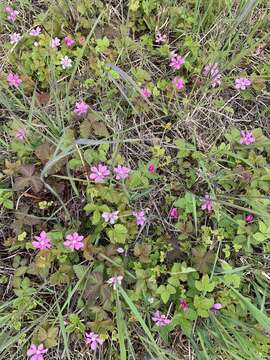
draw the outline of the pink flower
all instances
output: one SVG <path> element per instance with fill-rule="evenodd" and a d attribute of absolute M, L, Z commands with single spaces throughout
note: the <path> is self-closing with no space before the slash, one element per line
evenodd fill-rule
<path fill-rule="evenodd" d="M 123 254 L 125 252 L 124 248 L 120 247 L 115 250 L 120 254 Z"/>
<path fill-rule="evenodd" d="M 245 131 L 241 131 L 240 144 L 249 145 L 255 142 L 255 138 L 252 133 L 252 132 Z"/>
<path fill-rule="evenodd" d="M 83 101 L 79 102 L 76 102 L 74 112 L 78 114 L 79 115 L 81 115 L 87 113 L 88 109 L 89 109 L 89 105 L 87 104 Z"/>
<path fill-rule="evenodd" d="M 105 178 L 105 177 L 109 176 L 110 172 L 107 167 L 106 165 L 99 164 L 96 166 L 91 167 L 91 172 L 89 176 L 90 179 L 97 183 L 100 182 L 102 182 Z"/>
<path fill-rule="evenodd" d="M 13 74 L 15 73 L 10 72 L 7 77 L 7 80 L 9 84 L 9 86 L 19 87 L 19 86 L 22 82 L 22 80 L 20 78 L 18 74 Z"/>
<path fill-rule="evenodd" d="M 48 239 L 47 233 L 44 231 L 43 231 L 38 235 L 40 236 L 35 236 L 36 241 L 33 241 L 32 244 L 34 248 L 41 250 L 50 249 L 51 247 L 51 241 L 49 237 Z"/>
<path fill-rule="evenodd" d="M 21 34 L 19 33 L 15 33 L 17 32 L 13 33 L 10 35 L 10 42 L 11 44 L 15 44 L 18 43 L 21 38 Z"/>
<path fill-rule="evenodd" d="M 126 179 L 128 177 L 129 173 L 132 170 L 128 167 L 126 167 L 124 166 L 119 165 L 113 170 L 116 175 L 116 180 Z"/>
<path fill-rule="evenodd" d="M 136 221 L 137 225 L 144 226 L 146 220 L 145 217 L 145 213 L 144 211 L 140 211 L 138 212 L 133 212 L 133 214 L 136 218 Z"/>
<path fill-rule="evenodd" d="M 109 223 L 113 224 L 117 221 L 118 217 L 118 215 L 119 211 L 114 211 L 116 212 L 104 212 L 102 213 L 102 217 L 105 221 L 106 222 L 111 222 Z"/>
<path fill-rule="evenodd" d="M 247 88 L 251 85 L 251 81 L 249 79 L 245 78 L 240 78 L 235 80 L 235 89 L 240 90 L 245 90 Z"/>
<path fill-rule="evenodd" d="M 62 58 L 60 63 L 61 63 L 63 69 L 67 69 L 72 67 L 72 60 L 67 56 L 66 56 Z"/>
<path fill-rule="evenodd" d="M 19 13 L 19 12 L 15 10 L 10 7 L 6 7 L 5 10 L 5 11 L 8 15 L 8 20 L 12 22 L 14 22 L 16 20 L 17 16 Z"/>
<path fill-rule="evenodd" d="M 163 326 L 168 324 L 172 321 L 171 320 L 167 318 L 167 316 L 160 313 L 160 311 L 156 311 L 153 315 L 152 319 L 155 323 L 155 325 L 159 326 Z"/>
<path fill-rule="evenodd" d="M 166 41 L 167 37 L 166 35 L 163 35 L 159 32 L 156 34 L 155 41 L 157 44 L 164 43 Z"/>
<path fill-rule="evenodd" d="M 260 55 L 263 50 L 266 46 L 268 44 L 265 43 L 263 43 L 259 45 L 256 49 L 254 55 Z"/>
<path fill-rule="evenodd" d="M 28 350 L 27 352 L 27 356 L 32 358 L 30 359 L 33 360 L 43 360 L 43 354 L 47 353 L 48 349 L 45 348 L 43 344 L 41 344 L 37 346 L 33 344 L 32 344 Z"/>
<path fill-rule="evenodd" d="M 219 68 L 218 63 L 213 63 L 215 64 L 210 64 L 206 65 L 204 69 L 203 74 L 205 77 L 209 76 L 211 80 L 212 86 L 213 87 L 215 87 L 221 85 L 221 75 L 219 71 Z"/>
<path fill-rule="evenodd" d="M 41 32 L 41 28 L 39 26 L 35 28 L 30 31 L 30 35 L 36 37 L 37 35 L 38 37 Z"/>
<path fill-rule="evenodd" d="M 184 81 L 181 79 L 177 77 L 175 77 L 172 82 L 175 86 L 177 90 L 182 90 L 184 87 Z"/>
<path fill-rule="evenodd" d="M 70 234 L 65 237 L 66 241 L 65 240 L 64 245 L 72 250 L 72 251 L 81 249 L 83 247 L 83 243 L 84 237 L 76 232 L 75 232 L 71 234 Z"/>
<path fill-rule="evenodd" d="M 189 307 L 189 306 L 186 300 L 184 299 L 180 299 L 180 305 L 181 309 L 185 312 L 188 311 Z"/>
<path fill-rule="evenodd" d="M 248 223 L 249 223 L 253 222 L 254 218 L 255 217 L 251 214 L 247 214 L 245 217 L 245 221 Z"/>
<path fill-rule="evenodd" d="M 71 37 L 67 36 L 64 38 L 64 43 L 69 47 L 73 46 L 75 43 L 75 42 Z"/>
<path fill-rule="evenodd" d="M 178 212 L 177 208 L 173 207 L 170 211 L 170 217 L 174 219 L 177 219 L 178 217 Z"/>
<path fill-rule="evenodd" d="M 83 45 L 85 41 L 85 37 L 83 36 L 82 35 L 79 39 L 79 44 L 82 45 Z"/>
<path fill-rule="evenodd" d="M 23 141 L 26 139 L 26 130 L 23 128 L 19 128 L 21 129 L 17 129 L 15 136 L 18 140 Z"/>
<path fill-rule="evenodd" d="M 218 315 L 218 313 L 223 306 L 221 306 L 223 305 L 219 303 L 215 303 L 215 305 L 214 303 L 210 310 L 216 315 L 217 313 Z"/>
<path fill-rule="evenodd" d="M 103 344 L 104 341 L 99 337 L 99 335 L 93 332 L 87 333 L 86 331 L 85 336 L 85 341 L 88 346 L 89 344 L 92 350 L 96 350 L 98 346 Z"/>
<path fill-rule="evenodd" d="M 146 88 L 142 88 L 144 89 L 140 89 L 142 90 L 140 91 L 142 96 L 145 98 L 149 98 L 152 94 L 151 91 Z"/>
<path fill-rule="evenodd" d="M 121 285 L 123 278 L 123 276 L 119 275 L 121 276 L 117 276 L 110 278 L 107 282 L 108 284 L 113 286 L 113 289 L 116 290 L 117 286 L 117 285 Z"/>
<path fill-rule="evenodd" d="M 171 58 L 170 61 L 170 67 L 171 67 L 175 70 L 179 70 L 184 63 L 185 63 L 185 59 L 182 56 L 174 54 Z"/>
<path fill-rule="evenodd" d="M 211 199 L 210 198 L 209 194 L 206 193 L 204 197 L 204 199 L 203 203 L 201 207 L 202 210 L 207 210 L 205 211 L 211 212 L 213 208 L 213 203 Z"/>
<path fill-rule="evenodd" d="M 154 164 L 150 164 L 148 167 L 148 171 L 151 173 L 155 172 L 155 165 Z"/>
<path fill-rule="evenodd" d="M 51 44 L 51 48 L 58 48 L 60 45 L 60 39 L 58 37 L 54 37 L 56 38 L 52 39 Z"/>

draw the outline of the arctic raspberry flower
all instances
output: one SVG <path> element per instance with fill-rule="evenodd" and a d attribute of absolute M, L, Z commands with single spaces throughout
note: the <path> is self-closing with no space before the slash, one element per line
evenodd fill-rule
<path fill-rule="evenodd" d="M 111 222 L 109 223 L 113 224 L 117 221 L 118 217 L 118 215 L 119 211 L 114 211 L 116 212 L 104 212 L 102 213 L 102 217 L 105 221 L 106 222 Z"/>
<path fill-rule="evenodd" d="M 254 55 L 256 55 L 256 56 L 261 54 L 262 50 L 263 51 L 267 44 L 265 43 L 263 43 L 259 45 L 256 49 Z"/>
<path fill-rule="evenodd" d="M 19 87 L 19 86 L 22 82 L 22 81 L 19 76 L 18 74 L 13 74 L 15 73 L 10 72 L 7 77 L 7 80 L 10 86 Z"/>
<path fill-rule="evenodd" d="M 245 221 L 248 223 L 249 223 L 253 222 L 254 218 L 255 217 L 251 214 L 247 214 L 245 217 Z"/>
<path fill-rule="evenodd" d="M 133 214 L 136 218 L 136 221 L 137 225 L 143 226 L 144 225 L 146 220 L 145 217 L 145 213 L 144 211 L 141 211 L 137 212 L 133 212 Z"/>
<path fill-rule="evenodd" d="M 79 115 L 81 115 L 87 113 L 88 109 L 89 109 L 89 105 L 87 104 L 83 101 L 79 102 L 76 102 L 74 112 L 78 114 Z"/>
<path fill-rule="evenodd" d="M 119 165 L 113 170 L 116 175 L 116 180 L 126 179 L 128 176 L 131 170 L 129 167 L 126 167 L 124 166 Z"/>
<path fill-rule="evenodd" d="M 249 79 L 245 78 L 240 78 L 235 80 L 235 89 L 240 90 L 244 90 L 248 88 L 251 84 L 251 81 Z"/>
<path fill-rule="evenodd" d="M 163 35 L 159 32 L 156 34 L 155 41 L 157 44 L 164 43 L 166 41 L 167 37 L 166 35 Z"/>
<path fill-rule="evenodd" d="M 151 91 L 146 88 L 142 88 L 144 89 L 141 89 L 141 94 L 144 98 L 148 98 L 152 95 Z"/>
<path fill-rule="evenodd" d="M 174 54 L 171 58 L 170 61 L 170 67 L 171 67 L 175 70 L 179 70 L 184 63 L 185 63 L 185 59 L 182 56 Z"/>
<path fill-rule="evenodd" d="M 51 247 L 51 241 L 49 237 L 48 239 L 47 233 L 44 231 L 43 231 L 38 235 L 40 236 L 35 236 L 36 241 L 32 241 L 32 244 L 34 248 L 41 250 L 50 249 Z"/>
<path fill-rule="evenodd" d="M 106 165 L 99 164 L 96 166 L 91 167 L 91 172 L 89 176 L 90 179 L 97 183 L 100 182 L 104 181 L 105 177 L 109 176 L 110 172 L 107 167 Z"/>
<path fill-rule="evenodd" d="M 37 35 L 38 37 L 41 32 L 41 28 L 39 26 L 35 28 L 30 31 L 30 35 L 36 37 Z"/>
<path fill-rule="evenodd" d="M 71 37 L 67 36 L 64 38 L 64 43 L 69 47 L 73 46 L 75 43 L 75 42 Z"/>
<path fill-rule="evenodd" d="M 79 44 L 82 45 L 83 45 L 85 41 L 85 37 L 83 36 L 82 35 L 79 39 Z"/>
<path fill-rule="evenodd" d="M 213 208 L 213 203 L 211 199 L 210 198 L 209 194 L 206 193 L 204 197 L 204 199 L 203 203 L 201 207 L 202 210 L 207 210 L 205 211 L 211 212 Z"/>
<path fill-rule="evenodd" d="M 170 211 L 170 217 L 174 219 L 177 219 L 178 217 L 178 212 L 177 208 L 173 207 Z"/>
<path fill-rule="evenodd" d="M 10 43 L 12 44 L 16 44 L 20 41 L 21 37 L 21 34 L 19 33 L 15 33 L 17 32 L 13 33 L 10 35 Z"/>
<path fill-rule="evenodd" d="M 15 22 L 16 19 L 18 14 L 19 14 L 19 12 L 15 10 L 10 7 L 7 7 L 6 6 L 5 11 L 8 15 L 8 20 L 12 22 Z"/>
<path fill-rule="evenodd" d="M 185 312 L 188 311 L 189 307 L 189 306 L 186 300 L 184 299 L 180 299 L 180 305 L 181 309 Z"/>
<path fill-rule="evenodd" d="M 96 350 L 98 346 L 103 344 L 104 341 L 99 337 L 99 335 L 93 332 L 87 333 L 86 331 L 85 336 L 85 341 L 88 346 L 89 344 L 92 350 Z"/>
<path fill-rule="evenodd" d="M 155 165 L 154 164 L 150 164 L 148 167 L 148 171 L 151 173 L 155 172 Z"/>
<path fill-rule="evenodd" d="M 51 48 L 58 48 L 60 45 L 60 39 L 58 37 L 54 37 L 56 38 L 52 39 L 51 44 Z"/>
<path fill-rule="evenodd" d="M 27 352 L 27 356 L 30 357 L 30 360 L 44 360 L 43 354 L 47 353 L 48 349 L 43 346 L 45 345 L 41 344 L 37 346 L 33 344 L 32 344 L 28 350 Z"/>
<path fill-rule="evenodd" d="M 153 315 L 152 319 L 155 323 L 155 325 L 159 326 L 163 326 L 169 324 L 171 321 L 167 316 L 160 313 L 160 311 L 156 311 Z"/>
<path fill-rule="evenodd" d="M 210 310 L 215 314 L 215 315 L 219 313 L 220 309 L 223 307 L 222 304 L 218 303 L 217 303 L 213 304 L 213 305 Z"/>
<path fill-rule="evenodd" d="M 177 77 L 175 77 L 172 82 L 175 86 L 177 90 L 182 90 L 184 87 L 184 81 L 181 79 Z"/>
<path fill-rule="evenodd" d="M 116 290 L 117 286 L 117 285 L 121 285 L 123 278 L 123 276 L 119 275 L 121 276 L 117 276 L 110 278 L 107 282 L 108 284 L 113 286 L 113 289 Z"/>
<path fill-rule="evenodd" d="M 247 145 L 253 144 L 255 142 L 255 138 L 252 133 L 252 132 L 245 131 L 241 131 L 240 144 Z"/>
<path fill-rule="evenodd" d="M 67 56 L 63 57 L 61 60 L 61 64 L 63 69 L 67 69 L 72 67 L 72 60 Z"/>
<path fill-rule="evenodd" d="M 26 130 L 23 128 L 19 128 L 21 129 L 17 129 L 15 136 L 18 140 L 23 141 L 26 139 Z"/>
<path fill-rule="evenodd" d="M 73 251 L 75 250 L 79 250 L 83 247 L 83 243 L 84 237 L 76 232 L 70 234 L 65 237 L 66 241 L 64 243 L 65 246 L 69 248 Z"/>

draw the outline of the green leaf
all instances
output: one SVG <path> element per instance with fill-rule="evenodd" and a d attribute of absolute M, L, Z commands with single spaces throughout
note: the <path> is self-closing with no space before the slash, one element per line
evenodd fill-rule
<path fill-rule="evenodd" d="M 249 299 L 245 297 L 236 290 L 232 288 L 231 289 L 237 296 L 245 305 L 246 307 L 250 312 L 250 313 L 266 331 L 270 333 L 270 320 L 268 316 L 261 310 L 260 310 L 255 306 L 251 303 Z"/>
<path fill-rule="evenodd" d="M 195 146 L 192 144 L 187 142 L 183 139 L 177 139 L 175 142 L 175 143 L 179 150 L 177 156 L 179 158 L 184 158 L 188 156 L 189 156 L 192 151 L 195 151 Z"/>
<path fill-rule="evenodd" d="M 113 229 L 109 230 L 108 233 L 109 238 L 112 243 L 117 243 L 124 244 L 128 236 L 128 230 L 124 225 L 120 224 L 116 224 Z"/>
<path fill-rule="evenodd" d="M 195 281 L 195 285 L 196 289 L 202 292 L 211 292 L 213 291 L 215 287 L 215 283 L 213 282 L 211 283 L 209 279 L 209 277 L 206 273 L 206 275 L 203 275 L 202 279 L 199 281 Z"/>
<path fill-rule="evenodd" d="M 87 272 L 89 268 L 88 266 L 84 265 L 75 265 L 74 264 L 73 269 L 75 273 L 75 274 L 79 280 L 83 279 Z"/>
<path fill-rule="evenodd" d="M 169 300 L 171 295 L 176 293 L 176 288 L 169 284 L 167 286 L 163 285 L 162 285 L 157 289 L 157 293 L 161 296 L 162 301 L 166 304 Z"/>
<path fill-rule="evenodd" d="M 268 226 L 269 224 L 268 222 L 268 225 L 264 222 L 260 221 L 259 222 L 259 228 L 260 232 L 266 235 L 270 235 L 270 226 Z"/>
<path fill-rule="evenodd" d="M 101 218 L 99 210 L 95 210 L 92 217 L 92 223 L 93 225 L 97 225 L 100 221 Z"/>
<path fill-rule="evenodd" d="M 264 235 L 263 233 L 257 232 L 259 233 L 255 233 L 253 236 L 253 238 L 257 241 L 255 242 L 260 243 L 266 240 L 267 239 L 267 235 Z"/>
<path fill-rule="evenodd" d="M 109 40 L 106 36 L 101 39 L 97 39 L 96 41 L 97 43 L 96 50 L 101 53 L 102 53 L 108 48 L 110 44 Z"/>
<path fill-rule="evenodd" d="M 199 297 L 198 295 L 195 295 L 194 300 L 194 306 L 196 309 L 199 316 L 204 317 L 204 318 L 209 317 L 209 311 L 212 306 L 213 306 L 214 302 L 214 300 L 203 297 Z"/>
<path fill-rule="evenodd" d="M 8 199 L 5 199 L 3 202 L 3 206 L 8 209 L 13 209 L 13 204 L 12 200 Z"/>
<path fill-rule="evenodd" d="M 140 5 L 140 1 L 138 0 L 130 0 L 129 3 L 129 7 L 130 11 L 135 12 L 139 9 Z"/>

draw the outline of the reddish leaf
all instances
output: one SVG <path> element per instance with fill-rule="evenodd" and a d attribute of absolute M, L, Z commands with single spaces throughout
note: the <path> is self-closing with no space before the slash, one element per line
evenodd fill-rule
<path fill-rule="evenodd" d="M 13 190 L 15 191 L 19 191 L 23 190 L 28 187 L 30 187 L 29 179 L 26 177 L 19 177 L 17 178 L 16 178 L 13 186 Z"/>
<path fill-rule="evenodd" d="M 49 94 L 45 92 L 40 92 L 42 93 L 37 93 L 36 96 L 38 103 L 43 106 L 48 104 L 49 100 L 50 100 L 50 96 Z"/>
<path fill-rule="evenodd" d="M 29 165 L 24 165 L 19 167 L 18 172 L 25 177 L 30 177 L 34 174 L 35 170 L 35 165 L 31 164 L 27 164 Z"/>
<path fill-rule="evenodd" d="M 31 177 L 30 181 L 32 189 L 36 194 L 40 192 L 41 191 L 43 187 L 43 183 L 41 179 L 37 176 L 32 176 L 34 177 Z"/>

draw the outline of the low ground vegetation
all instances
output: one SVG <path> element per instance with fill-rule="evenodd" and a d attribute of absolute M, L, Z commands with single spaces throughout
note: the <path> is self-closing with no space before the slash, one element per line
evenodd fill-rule
<path fill-rule="evenodd" d="M 269 296 L 270 210 L 269 43 L 269 1 L 192 0 L 186 1 L 170 0 L 88 1 L 80 0 L 36 1 L 21 0 L 0 2 L 1 62 L 0 85 L 0 207 L 0 296 L 0 359 L 218 359 L 268 360 L 270 350 Z"/>

